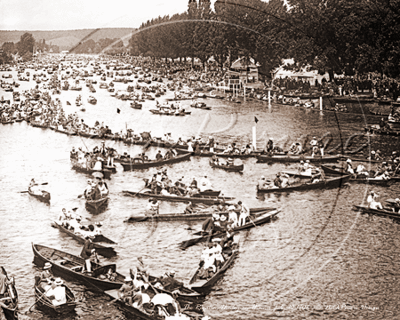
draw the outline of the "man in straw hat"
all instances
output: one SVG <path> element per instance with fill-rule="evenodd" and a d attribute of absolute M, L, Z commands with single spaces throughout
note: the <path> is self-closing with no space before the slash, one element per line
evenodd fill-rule
<path fill-rule="evenodd" d="M 50 299 L 52 300 L 53 305 L 58 306 L 66 303 L 66 295 L 65 288 L 63 285 L 63 280 L 60 278 L 56 278 L 54 282 L 51 285 L 51 289 L 50 289 L 46 292 L 46 296 Z"/>
<path fill-rule="evenodd" d="M 373 209 L 377 209 L 382 210 L 383 208 L 380 202 L 377 202 L 376 199 L 378 195 L 373 191 L 371 191 L 370 194 L 367 199 L 368 207 L 368 208 Z"/>

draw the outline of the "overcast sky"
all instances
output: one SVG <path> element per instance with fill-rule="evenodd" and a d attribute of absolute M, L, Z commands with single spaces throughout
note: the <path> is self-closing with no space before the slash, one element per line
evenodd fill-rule
<path fill-rule="evenodd" d="M 186 11 L 188 6 L 188 0 L 80 0 L 0 0 L 0 30 L 60 30 L 94 28 L 121 27 L 139 27 L 141 23 L 153 18 L 160 16 L 169 15 Z"/>

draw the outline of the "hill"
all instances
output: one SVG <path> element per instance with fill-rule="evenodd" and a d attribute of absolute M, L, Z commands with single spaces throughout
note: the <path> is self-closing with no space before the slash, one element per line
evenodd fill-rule
<path fill-rule="evenodd" d="M 19 41 L 21 36 L 26 32 L 28 32 L 32 34 L 36 41 L 43 39 L 49 44 L 51 43 L 60 47 L 61 50 L 67 50 L 71 48 L 92 32 L 93 34 L 85 40 L 93 39 L 95 41 L 105 38 L 121 38 L 126 46 L 130 36 L 130 35 L 136 28 L 101 28 L 99 29 L 64 30 L 46 31 L 10 31 L 0 30 L 0 47 L 5 42 L 13 42 L 15 43 Z"/>

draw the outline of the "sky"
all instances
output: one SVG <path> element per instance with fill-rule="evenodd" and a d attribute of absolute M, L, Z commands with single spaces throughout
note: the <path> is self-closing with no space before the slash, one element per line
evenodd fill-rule
<path fill-rule="evenodd" d="M 141 23 L 159 16 L 170 15 L 186 11 L 188 6 L 188 0 L 0 0 L 0 30 L 69 30 L 74 29 L 97 28 L 125 27 L 134 28 L 139 27 Z"/>

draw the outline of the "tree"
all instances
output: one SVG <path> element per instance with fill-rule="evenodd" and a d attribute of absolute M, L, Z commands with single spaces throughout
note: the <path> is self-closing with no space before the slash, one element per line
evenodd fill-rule
<path fill-rule="evenodd" d="M 24 33 L 21 37 L 19 42 L 16 44 L 18 52 L 20 56 L 25 56 L 27 52 L 30 52 L 32 55 L 33 53 L 33 52 L 35 44 L 35 40 L 32 35 L 33 34 L 28 33 Z"/>

